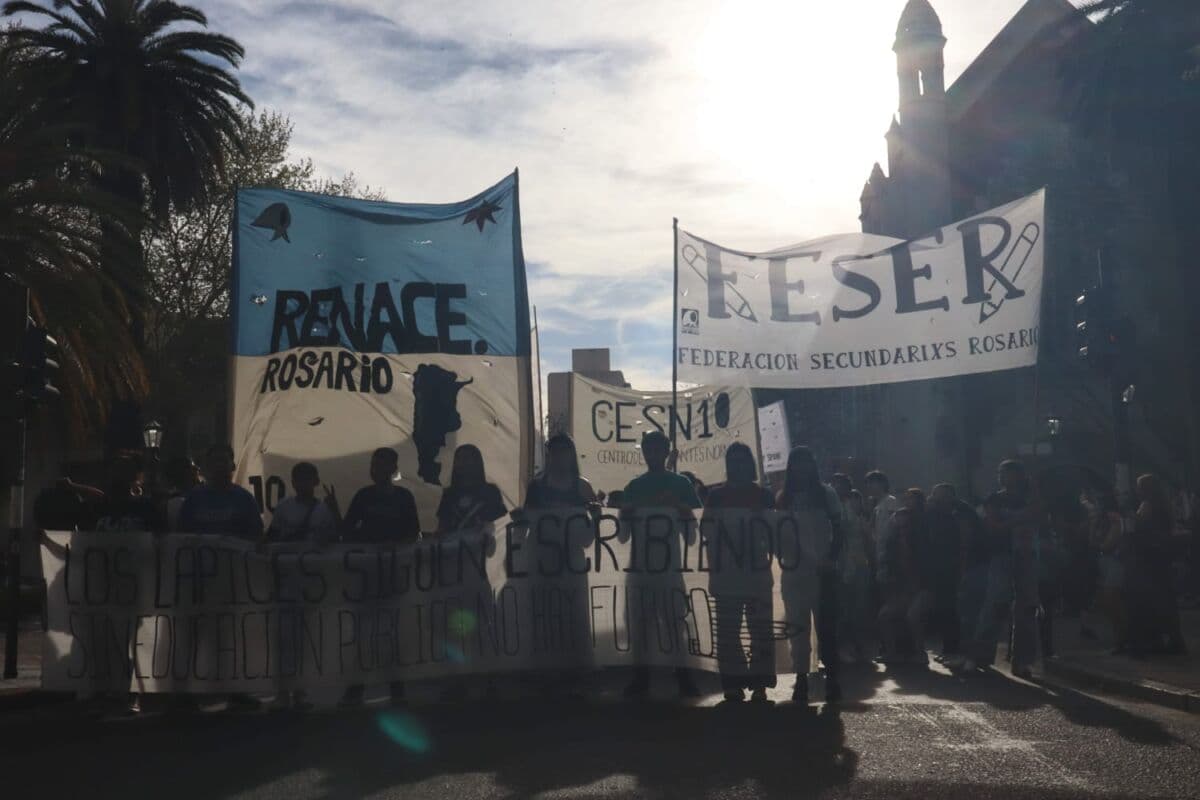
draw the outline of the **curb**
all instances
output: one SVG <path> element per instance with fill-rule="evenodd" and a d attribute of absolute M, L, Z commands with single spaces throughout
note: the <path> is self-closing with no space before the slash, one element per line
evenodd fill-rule
<path fill-rule="evenodd" d="M 16 711 L 22 711 L 42 706 L 57 705 L 71 700 L 75 697 L 72 693 L 52 692 L 46 691 L 39 688 L 6 688 L 0 687 L 0 714 Z"/>
<path fill-rule="evenodd" d="M 1101 691 L 1187 712 L 1200 714 L 1200 692 L 1195 692 L 1156 682 L 1125 677 L 1057 659 L 1047 659 L 1043 664 L 1043 674 L 1055 677 Z"/>

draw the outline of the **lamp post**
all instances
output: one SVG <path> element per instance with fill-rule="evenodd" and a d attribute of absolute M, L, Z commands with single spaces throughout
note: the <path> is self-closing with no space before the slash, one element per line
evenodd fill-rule
<path fill-rule="evenodd" d="M 1051 416 L 1046 419 L 1046 428 L 1048 436 L 1052 439 L 1055 439 L 1062 434 L 1063 422 L 1061 418 L 1057 416 Z"/>
<path fill-rule="evenodd" d="M 147 455 L 148 477 L 148 483 L 152 494 L 157 487 L 157 478 L 160 448 L 165 429 L 159 422 L 152 420 L 145 425 L 142 432 L 143 445 Z"/>

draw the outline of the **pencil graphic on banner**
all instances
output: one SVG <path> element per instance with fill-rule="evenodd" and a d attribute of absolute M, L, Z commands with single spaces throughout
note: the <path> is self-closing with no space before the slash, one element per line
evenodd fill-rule
<path fill-rule="evenodd" d="M 736 299 L 737 303 L 727 299 L 726 304 L 727 309 L 737 316 L 746 320 L 757 323 L 757 319 L 748 302 L 735 286 L 726 280 L 727 298 L 732 295 Z M 705 262 L 703 258 L 695 247 L 687 244 L 682 250 L 682 255 L 685 262 L 701 279 L 707 281 L 707 275 L 697 266 L 697 262 Z"/>
<path fill-rule="evenodd" d="M 1014 244 L 1000 269 L 1001 273 L 1014 285 L 1040 238 L 1041 229 L 1036 223 L 1030 222 L 1024 228 L 1021 235 Z M 980 323 L 985 322 L 999 311 L 1005 301 L 1003 295 L 997 299 L 984 302 L 980 308 Z M 994 277 L 987 289 L 989 296 L 995 290 L 999 281 Z M 1015 266 L 1010 275 L 1009 270 L 1015 262 Z"/>

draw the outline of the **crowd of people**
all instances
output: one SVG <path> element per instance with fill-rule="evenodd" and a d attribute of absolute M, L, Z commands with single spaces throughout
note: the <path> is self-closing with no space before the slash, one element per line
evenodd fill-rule
<path fill-rule="evenodd" d="M 650 431 L 640 441 L 647 471 L 605 497 L 582 476 L 572 439 L 562 433 L 548 440 L 545 468 L 528 486 L 524 509 L 507 509 L 499 489 L 487 479 L 483 456 L 473 444 L 459 445 L 436 515 L 436 535 L 473 528 L 538 509 L 584 508 L 597 513 L 603 504 L 629 515 L 646 508 L 674 508 L 688 515 L 699 509 L 789 510 L 827 518 L 828 541 L 818 542 L 817 587 L 800 613 L 813 619 L 828 703 L 841 699 L 841 667 L 880 662 L 893 669 L 929 664 L 928 642 L 939 645 L 934 658 L 959 675 L 971 676 L 992 666 L 1005 635 L 1013 674 L 1028 679 L 1036 658 L 1054 655 L 1054 616 L 1080 618 L 1081 635 L 1095 637 L 1080 613 L 1093 607 L 1108 619 L 1115 651 L 1139 655 L 1184 653 L 1174 568 L 1181 543 L 1192 543 L 1190 504 L 1174 504 L 1161 479 L 1146 474 L 1137 481 L 1136 508 L 1123 514 L 1112 491 L 1046 495 L 1018 460 L 999 465 L 996 490 L 975 506 L 948 483 L 896 492 L 883 471 L 868 472 L 857 489 L 850 475 L 836 473 L 823 480 L 814 454 L 807 447 L 794 447 L 774 490 L 761 478 L 752 449 L 738 442 L 726 449 L 726 481 L 711 488 L 671 468 L 671 444 L 665 435 Z M 67 480 L 39 495 L 34 511 L 40 528 L 106 531 L 170 531 L 238 536 L 263 542 L 414 543 L 423 536 L 414 495 L 396 481 L 399 454 L 389 447 L 375 450 L 368 465 L 370 484 L 358 491 L 343 514 L 334 488 L 322 486 L 317 465 L 298 462 L 291 471 L 292 493 L 277 505 L 266 527 L 254 496 L 234 482 L 234 454 L 227 445 L 208 448 L 199 467 L 185 458 L 169 462 L 164 473 L 170 490 L 157 498 L 145 492 L 143 467 L 136 455 L 119 456 L 109 468 L 109 485 L 101 490 Z M 720 670 L 727 702 L 764 702 L 775 683 L 773 646 L 722 648 Z M 767 627 L 755 603 L 746 600 L 718 620 L 718 639 L 737 639 L 744 621 L 752 638 Z M 808 704 L 809 637 L 790 638 L 796 703 Z M 625 694 L 638 698 L 649 691 L 651 670 L 636 667 Z M 699 694 L 690 672 L 680 669 L 675 676 L 682 696 Z M 347 688 L 344 705 L 362 703 L 362 685 Z M 798 595 L 785 582 L 781 588 L 785 607 Z M 404 699 L 403 683 L 391 683 L 393 701 Z M 305 707 L 303 692 L 282 699 Z M 254 703 L 242 695 L 232 702 Z"/>

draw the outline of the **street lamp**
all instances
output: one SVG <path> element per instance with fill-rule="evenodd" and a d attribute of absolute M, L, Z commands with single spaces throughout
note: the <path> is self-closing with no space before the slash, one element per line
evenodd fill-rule
<path fill-rule="evenodd" d="M 164 432 L 163 426 L 158 421 L 151 421 L 144 426 L 142 434 L 144 447 L 148 455 L 148 484 L 147 488 L 152 495 L 157 489 L 159 453 Z"/>
<path fill-rule="evenodd" d="M 1052 438 L 1058 437 L 1062 432 L 1063 423 L 1062 419 L 1055 416 L 1047 417 L 1046 423 L 1048 435 Z"/>
<path fill-rule="evenodd" d="M 156 421 L 151 421 L 145 425 L 142 433 L 144 448 L 156 457 L 161 445 L 164 429 L 162 425 Z"/>

